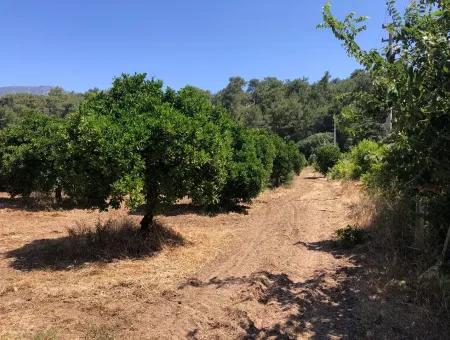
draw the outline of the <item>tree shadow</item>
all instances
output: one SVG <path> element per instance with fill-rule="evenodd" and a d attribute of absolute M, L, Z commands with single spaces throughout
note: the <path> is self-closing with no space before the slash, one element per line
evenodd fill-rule
<path fill-rule="evenodd" d="M 328 285 L 326 274 L 318 271 L 311 279 L 297 282 L 293 280 L 285 273 L 272 273 L 263 271 L 242 277 L 213 278 L 205 282 L 192 279 L 178 288 L 183 289 L 187 286 L 201 287 L 208 286 L 215 286 L 218 290 L 231 285 L 238 285 L 257 286 L 260 292 L 256 302 L 265 305 L 276 303 L 281 310 L 292 311 L 285 319 L 268 326 L 260 327 L 248 316 L 240 321 L 240 326 L 245 332 L 244 339 L 296 339 L 303 334 L 313 334 L 312 339 L 324 339 L 334 337 L 344 337 L 349 334 L 354 334 L 357 338 L 365 335 L 355 327 L 352 312 L 353 303 L 358 297 L 352 290 L 346 280 L 342 281 L 335 287 Z"/>
<path fill-rule="evenodd" d="M 384 339 L 410 339 L 418 338 L 437 339 L 448 333 L 448 329 L 436 320 L 424 318 L 424 314 L 417 312 L 417 306 L 393 299 L 385 299 L 376 286 L 376 270 L 367 260 L 362 251 L 352 251 L 340 249 L 333 240 L 309 243 L 300 241 L 295 244 L 312 250 L 331 253 L 335 257 L 348 257 L 351 265 L 339 267 L 333 272 L 316 271 L 311 277 L 303 281 L 295 281 L 285 273 L 259 272 L 240 277 L 212 278 L 206 281 L 191 279 L 178 288 L 183 289 L 188 286 L 197 287 L 214 287 L 218 289 L 225 289 L 230 286 L 244 285 L 242 292 L 250 295 L 241 301 L 253 300 L 272 309 L 275 304 L 281 313 L 277 322 L 262 326 L 246 312 L 240 321 L 240 326 L 245 333 L 244 339 L 296 339 L 300 337 L 307 337 L 313 339 L 330 339 L 334 338 L 353 339 L 379 338 Z M 250 293 L 256 290 L 259 294 Z M 249 286 L 257 289 L 248 289 Z"/>
<path fill-rule="evenodd" d="M 12 258 L 10 266 L 15 269 L 22 271 L 41 270 L 68 270 L 79 267 L 88 263 L 107 263 L 119 259 L 148 257 L 153 255 L 165 245 L 172 246 L 185 244 L 184 240 L 180 234 L 162 225 L 155 223 L 150 234 L 146 235 L 141 232 L 135 222 L 129 219 L 110 220 L 102 224 L 98 223 L 95 228 L 87 227 L 80 227 L 68 230 L 69 236 L 52 239 L 45 239 L 35 240 L 17 249 L 12 250 L 6 253 L 6 258 Z"/>
<path fill-rule="evenodd" d="M 77 205 L 72 201 L 68 199 L 64 199 L 61 203 L 56 203 L 53 198 L 49 197 L 42 196 L 22 197 L 8 197 L 0 196 L 0 209 L 5 209 L 25 211 L 32 212 L 49 211 L 56 210 L 71 210 L 79 208 L 90 208 L 86 206 Z"/>
<path fill-rule="evenodd" d="M 197 215 L 204 216 L 214 217 L 222 214 L 235 213 L 246 215 L 251 206 L 243 204 L 239 204 L 227 206 L 222 206 L 207 208 L 203 207 L 190 203 L 183 203 L 185 202 L 175 204 L 167 209 L 160 214 L 163 216 L 177 216 L 193 214 Z M 132 215 L 143 215 L 145 211 L 145 205 L 137 208 L 133 211 L 129 213 Z"/>

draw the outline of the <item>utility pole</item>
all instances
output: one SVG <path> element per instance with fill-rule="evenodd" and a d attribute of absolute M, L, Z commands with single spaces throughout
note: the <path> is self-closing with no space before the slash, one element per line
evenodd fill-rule
<path fill-rule="evenodd" d="M 387 39 L 382 39 L 382 43 L 388 42 L 388 47 L 387 54 L 386 56 L 389 63 L 393 63 L 395 60 L 395 56 L 393 52 L 393 35 L 391 31 L 389 29 L 389 38 Z M 390 106 L 386 123 L 386 129 L 388 134 L 390 134 L 392 130 L 393 110 Z M 389 25 L 382 24 L 382 28 L 384 29 L 388 29 Z M 385 100 L 388 102 L 388 99 Z"/>
<path fill-rule="evenodd" d="M 337 135 L 336 120 L 336 114 L 333 115 L 334 129 L 333 133 L 334 139 L 334 144 L 336 147 L 337 143 Z"/>

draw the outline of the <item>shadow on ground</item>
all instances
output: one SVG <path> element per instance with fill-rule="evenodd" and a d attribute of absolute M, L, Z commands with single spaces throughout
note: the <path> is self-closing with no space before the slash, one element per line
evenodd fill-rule
<path fill-rule="evenodd" d="M 221 214 L 236 213 L 240 214 L 247 215 L 250 208 L 250 205 L 239 204 L 231 206 L 225 207 L 216 207 L 208 209 L 203 207 L 198 206 L 191 203 L 177 203 L 166 210 L 161 214 L 164 216 L 177 216 L 193 214 L 198 215 L 209 216 L 213 217 Z M 137 208 L 133 211 L 129 213 L 132 215 L 143 215 L 145 211 L 145 205 Z"/>
<path fill-rule="evenodd" d="M 4 197 L 0 197 L 0 209 L 7 209 L 24 211 L 35 212 L 43 211 L 60 210 L 71 210 L 79 208 L 82 209 L 88 209 L 89 207 L 85 206 L 77 205 L 73 202 L 67 199 L 60 203 L 55 203 L 54 199 L 50 197 L 6 197 L 2 196 Z"/>
<path fill-rule="evenodd" d="M 251 312 L 240 320 L 240 326 L 245 333 L 243 339 L 296 339 L 303 336 L 314 339 L 330 339 L 334 338 L 353 339 L 443 339 L 449 330 L 437 320 L 430 318 L 423 310 L 419 312 L 415 306 L 400 299 L 389 298 L 382 294 L 376 286 L 376 270 L 367 263 L 364 254 L 339 249 L 332 240 L 313 243 L 297 242 L 296 245 L 306 247 L 311 250 L 331 253 L 335 257 L 349 257 L 351 266 L 338 268 L 333 273 L 317 272 L 310 278 L 304 281 L 295 281 L 285 273 L 257 272 L 248 276 L 219 278 L 215 277 L 203 282 L 192 278 L 178 288 L 183 290 L 188 286 L 200 288 L 205 287 L 214 287 L 218 289 L 226 289 L 232 286 L 243 292 L 255 291 L 259 293 L 248 297 L 249 300 L 256 297 L 257 303 L 269 306 L 276 305 L 280 312 L 279 321 L 263 326 L 258 320 L 250 318 Z M 198 335 L 200 331 L 196 329 L 194 333 Z M 189 332 L 187 336 L 193 338 Z"/>
<path fill-rule="evenodd" d="M 304 177 L 304 179 L 309 180 L 314 180 L 326 178 L 322 175 L 318 174 L 317 176 L 308 176 Z"/>
<path fill-rule="evenodd" d="M 110 220 L 103 224 L 98 224 L 94 227 L 80 227 L 68 230 L 69 236 L 52 239 L 45 239 L 35 240 L 19 248 L 6 253 L 6 258 L 12 258 L 10 265 L 14 269 L 25 271 L 49 269 L 54 270 L 69 270 L 91 262 L 106 263 L 119 259 L 134 258 L 141 258 L 153 255 L 165 245 L 174 246 L 186 243 L 181 235 L 169 228 L 155 223 L 150 234 L 142 234 L 134 221 L 126 219 L 124 220 Z"/>

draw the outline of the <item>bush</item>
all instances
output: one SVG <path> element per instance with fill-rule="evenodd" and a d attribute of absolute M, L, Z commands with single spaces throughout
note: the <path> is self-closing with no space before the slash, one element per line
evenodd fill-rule
<path fill-rule="evenodd" d="M 1 131 L 1 174 L 3 186 L 13 196 L 20 195 L 27 197 L 33 192 L 39 192 L 50 193 L 61 188 L 61 181 L 65 174 L 65 159 L 67 151 L 66 144 L 66 129 L 62 119 L 47 116 L 40 114 L 32 114 L 18 123 L 10 125 Z"/>
<path fill-rule="evenodd" d="M 369 172 L 376 166 L 381 162 L 384 152 L 384 147 L 373 141 L 368 140 L 364 140 L 351 149 L 350 156 L 355 166 L 353 177 L 355 178 L 359 178 L 363 175 Z"/>
<path fill-rule="evenodd" d="M 338 146 L 332 145 L 324 145 L 316 150 L 316 156 L 315 169 L 325 175 L 339 160 L 340 156 L 340 151 Z"/>
<path fill-rule="evenodd" d="M 261 162 L 264 168 L 264 186 L 267 187 L 270 183 L 270 179 L 273 169 L 273 165 L 276 153 L 276 149 L 272 134 L 266 130 L 258 129 L 249 130 L 255 140 L 256 153 L 258 158 Z"/>
<path fill-rule="evenodd" d="M 243 202 L 249 202 L 261 192 L 265 186 L 267 173 L 267 170 L 258 156 L 256 142 L 249 129 L 236 126 L 232 130 L 233 141 L 232 150 L 233 150 L 231 159 L 227 167 L 227 176 L 225 184 L 220 195 L 220 200 L 221 204 L 227 206 Z"/>
<path fill-rule="evenodd" d="M 299 175 L 301 171 L 306 165 L 306 159 L 304 155 L 300 153 L 300 152 L 294 142 L 293 144 L 291 141 L 287 143 L 289 158 L 291 162 L 293 170 L 296 175 Z"/>
<path fill-rule="evenodd" d="M 336 232 L 337 240 L 341 247 L 345 249 L 349 249 L 355 246 L 364 242 L 365 236 L 365 231 L 355 226 L 347 225 L 347 227 L 339 229 Z"/>
<path fill-rule="evenodd" d="M 369 177 L 380 168 L 385 149 L 385 148 L 373 141 L 367 140 L 363 140 L 351 149 L 349 153 L 339 160 L 333 168 L 329 171 L 329 176 L 334 179 L 358 179 L 362 178 L 369 182 L 373 180 Z"/>
<path fill-rule="evenodd" d="M 307 160 L 308 164 L 308 165 L 312 165 L 313 166 L 316 162 L 317 158 L 315 154 L 311 154 L 308 158 Z"/>
<path fill-rule="evenodd" d="M 299 174 L 308 164 L 308 162 L 304 154 L 303 153 L 299 153 L 299 158 L 300 170 Z"/>
<path fill-rule="evenodd" d="M 274 136 L 273 139 L 275 145 L 276 153 L 275 158 L 273 164 L 273 168 L 271 176 L 271 186 L 276 187 L 288 182 L 292 179 L 294 172 L 293 156 L 291 148 L 286 144 L 282 138 L 278 136 Z"/>
<path fill-rule="evenodd" d="M 354 175 L 355 175 L 355 164 L 351 158 L 346 155 L 338 161 L 330 170 L 328 173 L 328 176 L 333 179 L 356 179 Z"/>
<path fill-rule="evenodd" d="M 307 159 L 320 147 L 329 144 L 333 144 L 333 137 L 332 133 L 327 132 L 325 133 L 320 133 L 314 134 L 298 142 L 297 145 L 300 152 L 304 154 Z"/>

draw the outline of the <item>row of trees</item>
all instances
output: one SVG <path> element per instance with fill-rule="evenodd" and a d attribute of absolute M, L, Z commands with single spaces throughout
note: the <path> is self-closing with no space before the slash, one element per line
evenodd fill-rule
<path fill-rule="evenodd" d="M 8 94 L 0 97 L 0 129 L 1 129 L 12 123 L 17 122 L 31 114 L 36 113 L 41 113 L 50 116 L 59 117 L 63 117 L 77 109 L 84 96 L 83 94 L 69 92 L 65 92 L 62 88 L 56 87 L 51 89 L 47 95 L 34 95 L 26 93 L 12 94 Z"/>
<path fill-rule="evenodd" d="M 28 115 L 17 123 L 9 125 L 0 132 L 1 182 L 12 195 L 28 196 L 33 192 L 55 193 L 56 199 L 61 200 L 64 194 L 77 204 L 104 209 L 110 207 L 117 208 L 124 200 L 131 208 L 144 204 L 146 212 L 141 224 L 144 230 L 148 230 L 155 215 L 182 197 L 190 196 L 195 204 L 207 207 L 232 205 L 241 202 L 248 202 L 268 186 L 277 186 L 287 182 L 294 173 L 298 174 L 306 162 L 295 144 L 262 129 L 249 129 L 235 122 L 224 109 L 213 104 L 208 93 L 193 87 L 188 86 L 176 92 L 169 88 L 164 91 L 162 82 L 146 79 L 145 74 L 122 75 L 114 81 L 110 90 L 89 92 L 77 111 L 62 117 L 36 113 Z"/>

